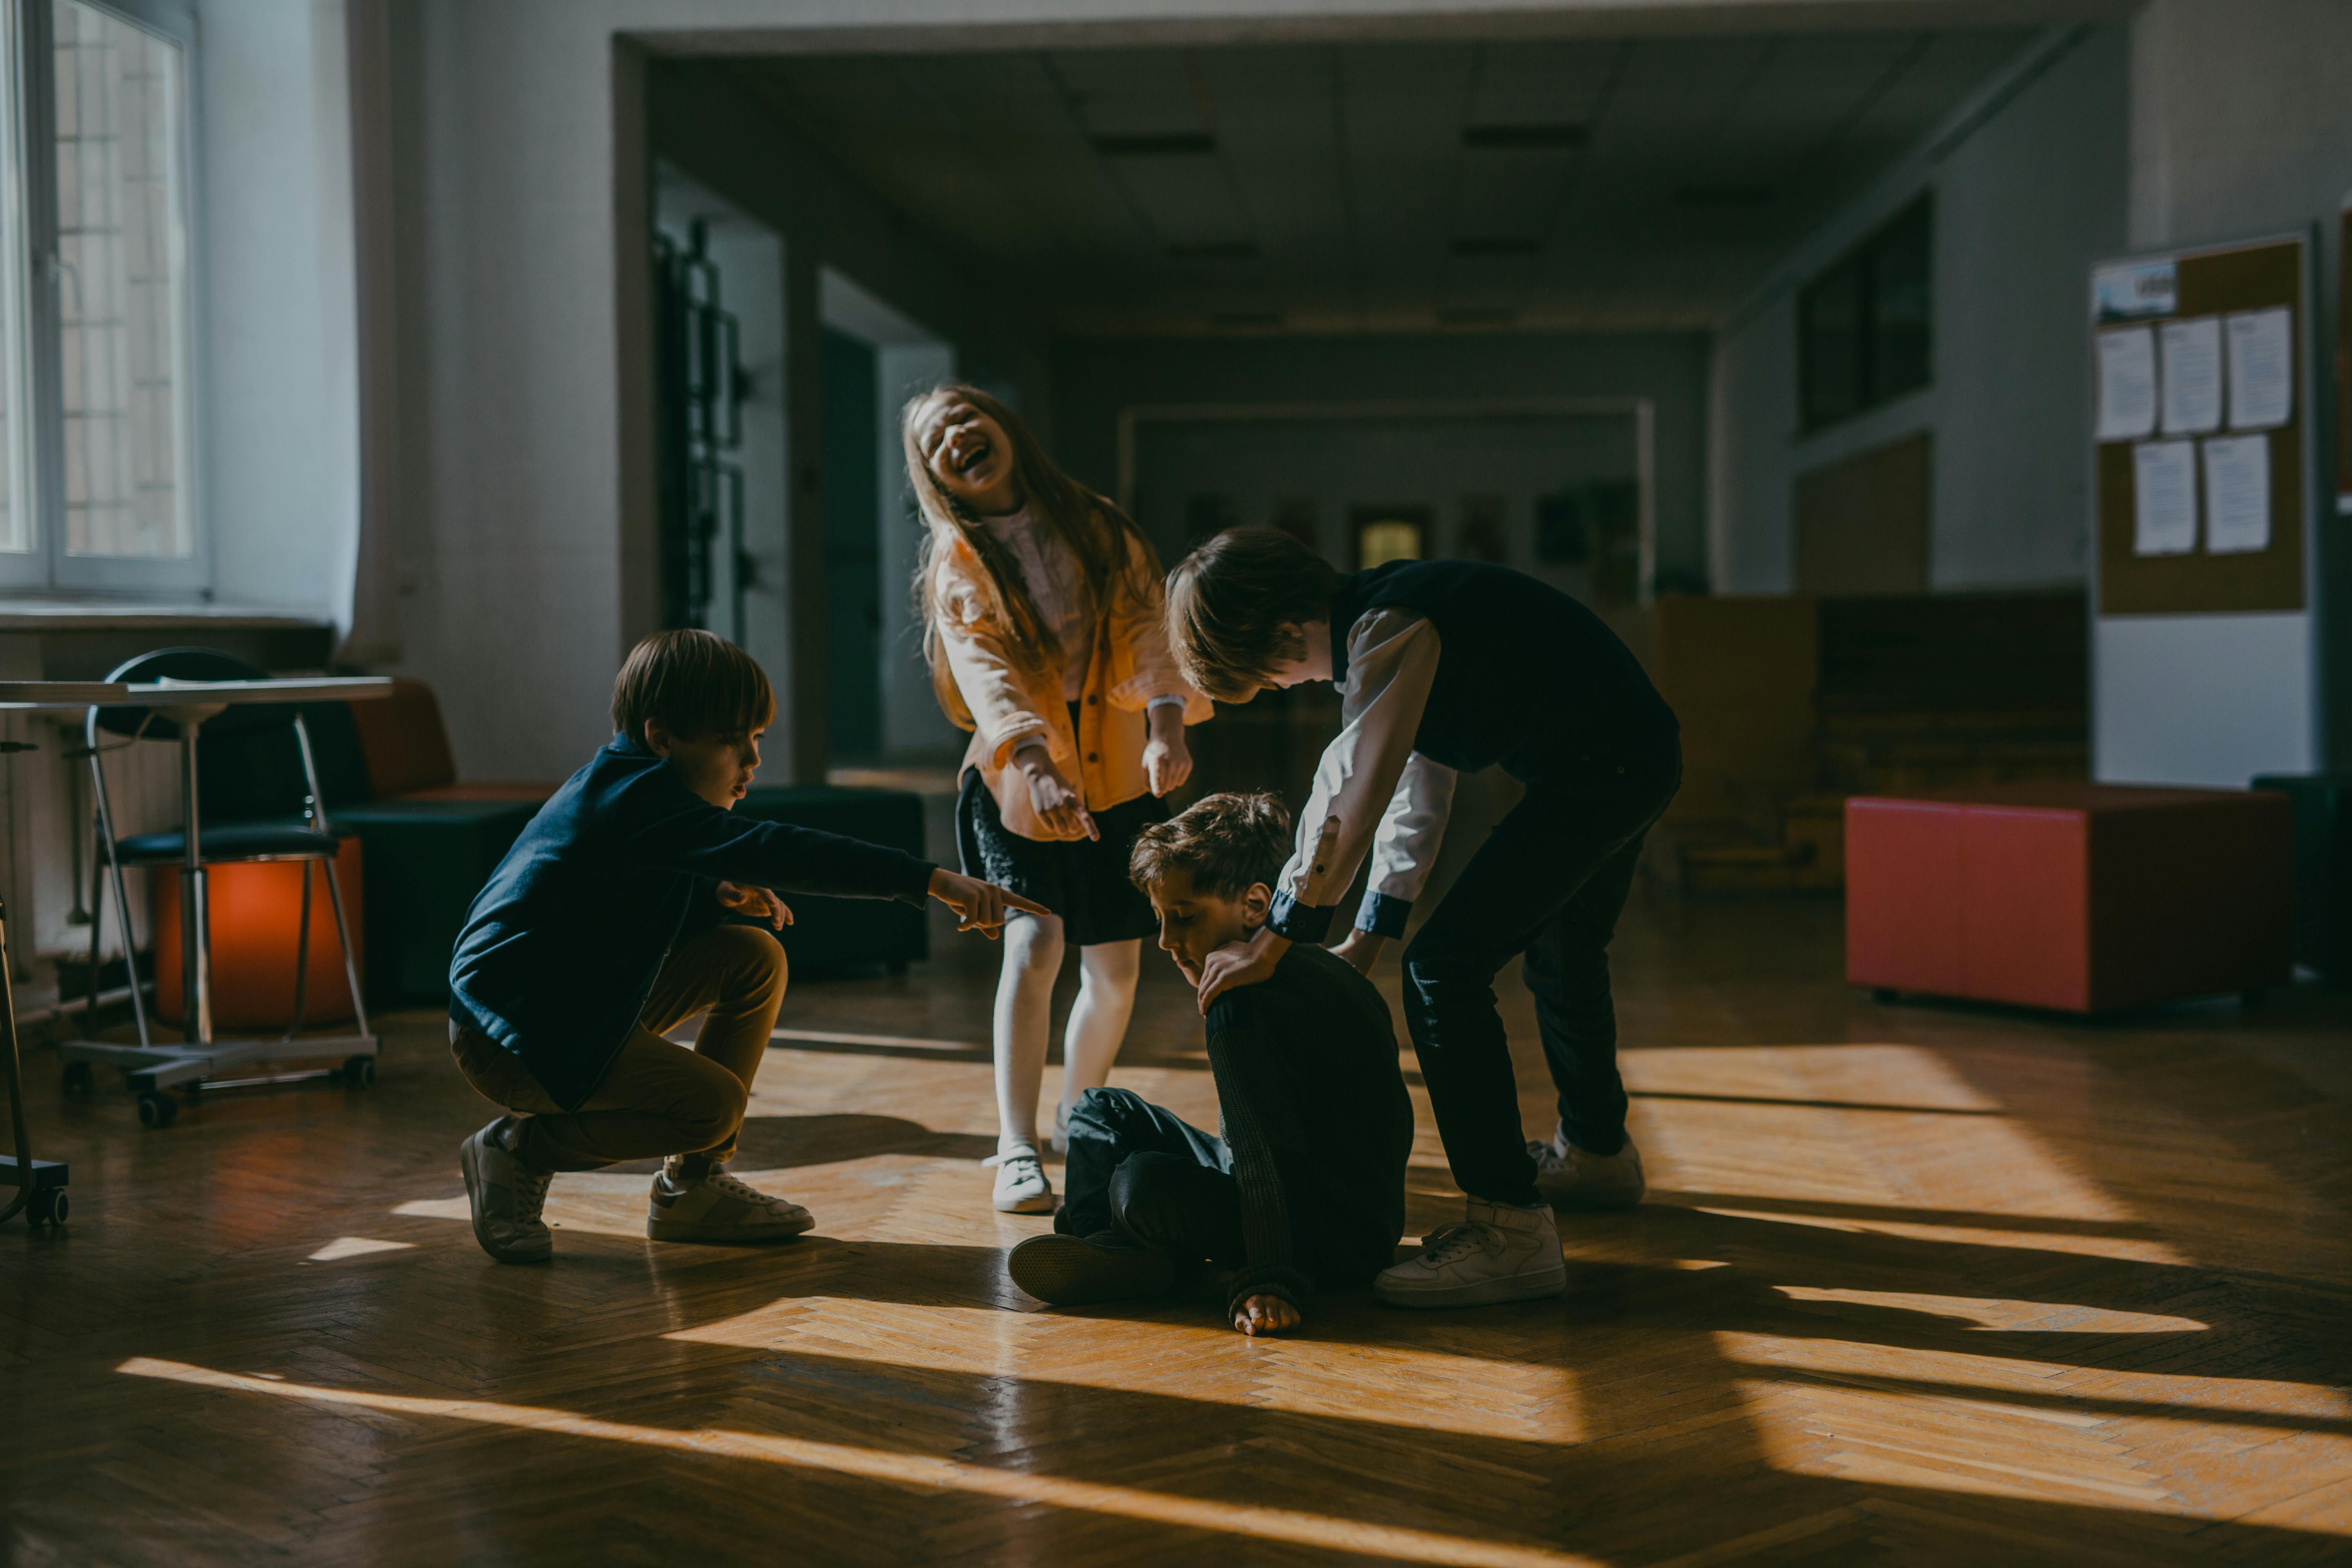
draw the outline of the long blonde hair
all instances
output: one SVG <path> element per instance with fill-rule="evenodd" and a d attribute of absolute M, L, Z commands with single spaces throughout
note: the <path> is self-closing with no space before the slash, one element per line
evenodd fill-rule
<path fill-rule="evenodd" d="M 1015 563 L 982 521 L 939 483 L 919 448 L 917 430 L 922 412 L 942 399 L 962 400 L 998 424 L 1009 442 L 1025 509 L 1034 521 L 1066 546 L 1078 569 L 1078 585 L 1089 620 L 1127 588 L 1130 565 L 1139 556 L 1155 581 L 1161 574 L 1159 560 L 1148 540 L 1123 510 L 1074 480 L 1054 465 L 1023 419 L 1001 401 L 970 384 L 945 382 L 916 395 L 902 409 L 901 435 L 910 487 L 927 531 L 913 582 L 924 629 L 923 650 L 936 695 L 946 713 L 967 729 L 971 726 L 942 648 L 938 625 L 948 610 L 937 572 L 941 553 L 961 541 L 978 561 L 982 615 L 1002 635 L 1027 673 L 1042 673 L 1065 657 L 1085 652 L 1063 649 L 1053 628 L 1045 622 Z"/>

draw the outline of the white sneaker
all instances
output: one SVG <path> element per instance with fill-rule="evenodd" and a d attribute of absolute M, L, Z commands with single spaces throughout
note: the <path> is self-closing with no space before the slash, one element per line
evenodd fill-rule
<path fill-rule="evenodd" d="M 811 1229 L 814 1221 L 807 1210 L 784 1199 L 760 1192 L 718 1167 L 695 1179 L 682 1179 L 668 1165 L 656 1177 L 651 1189 L 646 1230 L 649 1238 L 667 1241 L 756 1242 L 787 1239 Z"/>
<path fill-rule="evenodd" d="M 1467 1201 L 1465 1218 L 1426 1237 L 1421 1253 L 1380 1273 L 1374 1291 L 1384 1303 L 1397 1307 L 1434 1308 L 1484 1305 L 1558 1296 L 1565 1290 L 1566 1269 L 1551 1209 L 1546 1204 L 1522 1209 L 1472 1198 Z"/>
<path fill-rule="evenodd" d="M 996 1210 L 1008 1213 L 1051 1213 L 1055 1207 L 1055 1194 L 1034 1145 L 1019 1142 L 982 1161 L 982 1165 L 997 1168 L 992 1201 Z"/>
<path fill-rule="evenodd" d="M 1644 1196 L 1646 1182 L 1639 1152 L 1630 1137 L 1617 1155 L 1601 1156 L 1570 1144 L 1562 1129 L 1556 1129 L 1553 1139 L 1528 1141 L 1528 1151 L 1537 1166 L 1536 1181 L 1540 1195 L 1557 1210 L 1587 1211 L 1622 1209 L 1637 1205 Z"/>

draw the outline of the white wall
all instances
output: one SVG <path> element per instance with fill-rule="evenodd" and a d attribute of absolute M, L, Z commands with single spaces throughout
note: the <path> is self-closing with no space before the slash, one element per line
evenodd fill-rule
<path fill-rule="evenodd" d="M 359 521 L 359 407 L 349 58 L 341 0 L 204 0 L 197 61 L 200 92 L 199 279 L 204 352 L 198 424 L 218 598 L 331 616 L 347 626 Z"/>
<path fill-rule="evenodd" d="M 2126 33 L 2118 26 L 2047 37 L 2008 76 L 1979 95 L 1870 193 L 1811 237 L 1721 332 L 1717 362 L 1717 478 L 1709 549 L 1718 592 L 1786 593 L 1793 584 L 1792 484 L 1802 472 L 1925 429 L 1935 438 L 1928 582 L 1937 591 L 2083 581 L 2086 571 L 2087 336 L 2084 303 L 2087 264 L 2120 246 L 2125 222 Z M 1800 433 L 1795 312 L 1800 286 L 1925 189 L 1935 197 L 1933 383 L 1925 389 L 1812 435 Z"/>
<path fill-rule="evenodd" d="M 2130 26 L 2129 246 L 2140 251 L 2320 227 L 2319 289 L 2305 342 L 2323 365 L 2333 361 L 2336 209 L 2352 179 L 2352 7 L 2331 0 L 2153 0 Z M 2315 607 L 2304 614 L 2102 618 L 2095 624 L 2095 769 L 2105 779 L 2242 786 L 2256 773 L 2308 771 L 2352 755 L 2352 645 L 2338 605 L 2352 584 L 2330 508 L 2306 531 L 2317 555 L 2306 574 Z M 2306 421 L 2315 474 L 2332 476 L 2332 390 L 2321 377 Z M 2330 496 L 2333 482 L 2320 482 L 2311 493 Z"/>

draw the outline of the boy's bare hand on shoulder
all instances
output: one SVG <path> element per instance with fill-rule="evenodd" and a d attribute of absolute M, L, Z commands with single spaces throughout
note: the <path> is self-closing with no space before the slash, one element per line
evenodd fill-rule
<path fill-rule="evenodd" d="M 716 885 L 715 896 L 722 906 L 738 913 L 767 921 L 779 931 L 795 921 L 788 907 L 770 889 L 722 880 Z"/>
<path fill-rule="evenodd" d="M 1360 929 L 1351 929 L 1347 936 L 1333 950 L 1337 955 L 1360 973 L 1368 975 L 1386 944 L 1388 938 Z"/>
<path fill-rule="evenodd" d="M 1252 1336 L 1283 1333 L 1298 1327 L 1302 1319 L 1297 1308 L 1283 1296 L 1261 1293 L 1250 1296 L 1237 1309 L 1234 1317 L 1234 1327 L 1243 1333 Z"/>
<path fill-rule="evenodd" d="M 1200 1011 L 1205 1015 L 1218 995 L 1230 988 L 1269 981 L 1291 943 L 1267 927 L 1262 927 L 1248 939 L 1218 948 L 1203 961 L 1197 995 Z"/>
<path fill-rule="evenodd" d="M 998 886 L 935 867 L 929 881 L 928 893 L 949 907 L 959 918 L 958 931 L 976 931 L 995 941 L 1011 911 L 1020 911 L 1046 916 L 1053 911 Z"/>

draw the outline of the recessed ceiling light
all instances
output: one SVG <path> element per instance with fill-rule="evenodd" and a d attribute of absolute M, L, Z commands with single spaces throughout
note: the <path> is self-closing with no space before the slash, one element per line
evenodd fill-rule
<path fill-rule="evenodd" d="M 1096 151 L 1108 156 L 1159 156 L 1211 154 L 1216 151 L 1216 138 L 1205 132 L 1095 134 L 1089 139 Z"/>
<path fill-rule="evenodd" d="M 1454 256 L 1473 258 L 1514 257 L 1534 256 L 1541 251 L 1543 243 L 1537 237 L 1511 236 L 1458 237 L 1450 242 L 1450 250 Z"/>
<path fill-rule="evenodd" d="M 1586 145 L 1589 128 L 1579 122 L 1523 122 L 1466 126 L 1463 133 L 1463 143 L 1467 148 L 1478 150 L 1529 150 L 1550 151 L 1575 150 Z"/>

